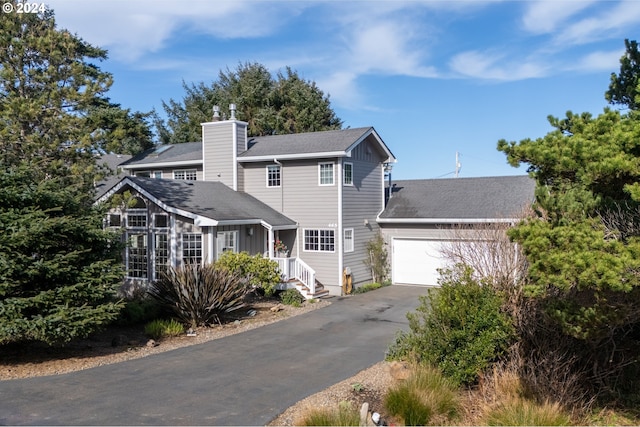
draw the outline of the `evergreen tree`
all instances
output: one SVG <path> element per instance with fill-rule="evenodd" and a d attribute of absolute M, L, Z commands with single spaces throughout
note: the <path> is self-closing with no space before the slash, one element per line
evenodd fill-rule
<path fill-rule="evenodd" d="M 301 79 L 297 73 L 287 67 L 286 74 L 278 73 L 276 80 L 263 65 L 256 63 L 248 63 L 238 66 L 236 70 L 221 71 L 217 80 L 209 86 L 202 83 L 188 85 L 182 82 L 186 94 L 181 102 L 171 99 L 163 104 L 167 118 L 166 122 L 157 117 L 155 121 L 158 134 L 162 143 L 192 142 L 201 140 L 201 123 L 211 120 L 213 105 L 219 105 L 223 111 L 232 103 L 237 105 L 237 119 L 248 122 L 248 136 L 296 133 L 324 130 L 341 129 L 342 122 L 331 108 L 329 99 L 314 83 Z"/>
<path fill-rule="evenodd" d="M 632 110 L 637 110 L 640 106 L 640 54 L 637 41 L 625 39 L 624 41 L 626 50 L 624 55 L 620 59 L 620 70 L 619 74 L 612 73 L 609 88 L 604 97 L 612 104 L 616 104 L 623 105 Z"/>
<path fill-rule="evenodd" d="M 88 334 L 116 317 L 121 305 L 110 300 L 123 275 L 117 257 L 119 252 L 118 238 L 102 229 L 103 213 L 93 207 L 93 184 L 98 172 L 94 155 L 100 147 L 89 117 L 93 108 L 100 104 L 111 83 L 111 76 L 89 61 L 105 59 L 106 53 L 64 30 L 57 29 L 52 10 L 35 14 L 4 14 L 0 20 L 0 112 L 0 343 L 27 340 L 40 340 L 48 343 L 63 342 Z"/>
<path fill-rule="evenodd" d="M 115 319 L 123 306 L 114 299 L 115 288 L 122 280 L 123 272 L 117 259 L 120 249 L 118 237 L 101 229 L 104 212 L 87 204 L 86 198 L 72 189 L 61 188 L 59 179 L 38 180 L 37 174 L 23 167 L 3 169 L 0 175 L 0 344 L 32 340 L 53 344 L 64 343 L 78 337 L 84 337 Z"/>
<path fill-rule="evenodd" d="M 537 210 L 540 218 L 526 221 L 514 229 L 511 236 L 522 245 L 530 266 L 528 292 L 530 296 L 542 299 L 550 317 L 554 319 L 568 335 L 587 342 L 593 349 L 604 343 L 615 343 L 640 321 L 640 169 L 640 119 L 635 111 L 625 116 L 615 111 L 607 110 L 595 119 L 589 114 L 575 115 L 569 112 L 563 121 L 550 116 L 550 122 L 556 129 L 540 139 L 515 142 L 500 141 L 497 148 L 504 152 L 511 164 L 528 163 L 530 172 L 537 182 Z"/>

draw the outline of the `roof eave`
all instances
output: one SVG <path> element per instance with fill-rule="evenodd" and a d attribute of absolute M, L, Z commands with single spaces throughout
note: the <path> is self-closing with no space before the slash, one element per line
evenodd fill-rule
<path fill-rule="evenodd" d="M 256 162 L 273 161 L 274 159 L 281 160 L 311 159 L 320 158 L 347 157 L 351 157 L 350 152 L 342 151 L 333 151 L 329 152 L 305 153 L 295 153 L 276 155 L 278 154 L 255 156 L 237 157 L 238 162 Z"/>
<path fill-rule="evenodd" d="M 384 224 L 391 224 L 395 223 L 400 224 L 480 224 L 484 223 L 488 224 L 495 223 L 515 223 L 521 220 L 517 218 L 387 218 L 377 217 L 376 222 Z"/>

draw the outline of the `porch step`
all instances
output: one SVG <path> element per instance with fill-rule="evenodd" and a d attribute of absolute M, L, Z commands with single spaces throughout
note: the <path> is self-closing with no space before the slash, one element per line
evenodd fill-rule
<path fill-rule="evenodd" d="M 330 296 L 328 290 L 324 289 L 323 285 L 319 283 L 316 283 L 315 293 L 311 294 L 309 288 L 305 285 L 298 281 L 296 281 L 295 288 L 307 299 L 316 299 L 327 298 Z"/>

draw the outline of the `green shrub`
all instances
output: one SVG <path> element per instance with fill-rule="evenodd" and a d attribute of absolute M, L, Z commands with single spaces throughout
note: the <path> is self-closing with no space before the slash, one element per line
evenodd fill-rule
<path fill-rule="evenodd" d="M 259 254 L 252 256 L 245 252 L 225 252 L 216 262 L 216 266 L 238 274 L 247 277 L 250 285 L 255 288 L 262 289 L 266 296 L 272 296 L 281 280 L 278 264 L 277 262 L 263 257 Z"/>
<path fill-rule="evenodd" d="M 572 425 L 570 415 L 564 412 L 558 404 L 545 403 L 539 404 L 533 401 L 521 398 L 510 399 L 497 407 L 489 411 L 486 417 L 486 424 L 490 426 L 563 426 Z"/>
<path fill-rule="evenodd" d="M 160 316 L 161 312 L 161 307 L 155 299 L 151 298 L 147 298 L 143 299 L 138 299 L 127 301 L 116 323 L 122 326 L 136 325 L 154 320 Z"/>
<path fill-rule="evenodd" d="M 296 425 L 307 426 L 360 426 L 360 418 L 359 411 L 353 408 L 351 404 L 347 402 L 341 402 L 337 409 L 318 408 L 310 410 L 303 418 L 296 423 Z"/>
<path fill-rule="evenodd" d="M 178 336 L 184 333 L 185 328 L 183 324 L 173 319 L 168 320 L 162 319 L 157 319 L 150 322 L 145 325 L 145 333 L 149 336 L 154 339 L 159 339 L 164 337 L 173 336 Z"/>
<path fill-rule="evenodd" d="M 416 425 L 445 424 L 457 418 L 461 412 L 461 405 L 457 390 L 452 381 L 444 376 L 435 368 L 428 366 L 417 366 L 410 377 L 390 389 L 385 397 L 385 406 L 391 415 L 402 418 L 404 424 L 412 426 Z"/>
<path fill-rule="evenodd" d="M 413 354 L 420 360 L 439 367 L 444 374 L 459 384 L 471 384 L 477 381 L 479 374 L 505 353 L 515 336 L 514 328 L 508 315 L 501 311 L 502 298 L 491 286 L 484 286 L 473 278 L 471 268 L 459 264 L 455 269 L 442 271 L 440 281 L 441 287 L 430 289 L 427 296 L 420 297 L 421 303 L 416 312 L 408 314 L 410 333 L 399 337 L 390 349 L 389 354 Z"/>
<path fill-rule="evenodd" d="M 298 307 L 306 300 L 298 290 L 294 288 L 290 288 L 280 293 L 280 298 L 283 304 Z"/>
<path fill-rule="evenodd" d="M 212 264 L 190 264 L 177 268 L 170 267 L 167 273 L 159 280 L 151 284 L 149 294 L 170 310 L 181 321 L 193 328 L 198 326 L 216 323 L 220 323 L 220 317 L 227 313 L 237 310 L 244 307 L 244 298 L 248 290 L 247 279 L 227 270 L 217 268 Z"/>

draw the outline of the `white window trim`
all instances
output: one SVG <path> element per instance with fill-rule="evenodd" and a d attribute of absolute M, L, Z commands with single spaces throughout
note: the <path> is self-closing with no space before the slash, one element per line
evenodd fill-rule
<path fill-rule="evenodd" d="M 343 167 L 343 185 L 346 186 L 353 186 L 354 184 L 354 166 L 352 162 L 344 162 Z M 350 165 L 351 171 L 351 182 L 347 183 L 346 181 L 345 183 L 346 175 L 346 165 Z"/>
<path fill-rule="evenodd" d="M 345 228 L 343 231 L 343 240 L 344 238 L 343 245 L 344 251 L 345 253 L 354 252 L 355 248 L 355 241 L 354 228 Z M 347 232 L 350 232 L 351 236 L 350 239 L 347 239 Z M 350 245 L 348 245 L 348 242 L 350 242 Z"/>
<path fill-rule="evenodd" d="M 239 242 L 238 243 L 239 234 L 238 230 L 227 230 L 223 231 L 218 231 L 216 235 L 216 259 L 219 259 L 223 252 L 224 247 L 224 243 L 226 243 L 226 235 L 233 234 L 233 245 L 231 250 L 236 253 L 238 252 L 238 248 Z"/>
<path fill-rule="evenodd" d="M 129 229 L 140 230 L 145 230 L 148 228 L 149 224 L 148 212 L 147 209 L 135 208 L 131 209 L 127 209 L 123 217 L 125 218 L 121 218 L 121 225 L 122 223 L 122 219 L 124 219 L 125 223 L 125 228 Z M 134 226 L 130 225 L 129 215 L 144 216 L 146 217 L 144 226 Z"/>
<path fill-rule="evenodd" d="M 124 216 L 122 213 L 118 212 L 110 212 L 112 213 L 107 213 L 106 220 L 106 225 L 107 227 L 120 228 L 124 226 Z M 118 216 L 119 218 L 119 224 L 114 226 L 111 222 L 111 220 L 112 216 Z"/>
<path fill-rule="evenodd" d="M 132 230 L 126 233 L 126 238 L 125 263 L 126 277 L 130 279 L 145 281 L 149 281 L 149 258 L 150 254 L 149 241 L 149 237 L 148 233 L 137 231 Z M 146 250 L 145 259 L 146 257 L 146 271 L 144 277 L 138 277 L 130 274 L 132 268 L 130 263 L 132 263 L 130 249 L 131 251 L 131 236 L 143 236 L 146 244 L 145 248 Z"/>
<path fill-rule="evenodd" d="M 280 188 L 282 183 L 282 169 L 280 165 L 267 165 L 265 169 L 266 181 L 266 187 L 269 188 Z M 277 168 L 278 170 L 278 185 L 268 185 L 270 184 L 269 173 L 269 169 L 271 168 Z"/>
<path fill-rule="evenodd" d="M 200 236 L 200 264 L 204 259 L 204 242 L 203 233 L 195 232 L 182 232 L 181 235 L 181 259 L 182 265 L 185 265 L 185 256 L 184 245 L 187 239 L 184 238 L 187 236 Z M 193 249 L 192 247 L 188 249 Z"/>
<path fill-rule="evenodd" d="M 152 267 L 152 276 L 155 280 L 159 280 L 159 274 L 157 266 L 157 260 L 158 254 L 157 255 L 158 248 L 157 246 L 158 242 L 158 236 L 166 236 L 167 240 L 167 245 L 166 249 L 167 253 L 167 267 L 171 266 L 172 251 L 171 250 L 171 236 L 166 232 L 153 232 L 152 260 L 153 258 Z"/>
<path fill-rule="evenodd" d="M 180 169 L 178 170 L 174 170 L 173 173 L 173 179 L 182 180 L 197 180 L 197 169 Z M 196 179 L 187 179 L 187 174 L 194 174 L 195 178 Z M 176 175 L 179 174 L 183 174 L 185 178 L 177 178 Z"/>
<path fill-rule="evenodd" d="M 321 186 L 334 186 L 335 184 L 335 163 L 333 162 L 319 162 L 318 165 L 318 185 Z M 322 175 L 321 171 L 323 165 L 331 165 L 331 183 L 327 183 L 323 184 L 322 181 Z"/>
<path fill-rule="evenodd" d="M 155 230 L 167 230 L 169 227 L 169 220 L 170 222 L 169 215 L 166 213 L 153 213 L 152 216 L 152 221 L 151 228 Z M 160 227 L 156 226 L 156 217 L 159 216 L 165 216 L 166 218 L 166 224 L 168 224 L 164 227 Z"/>
<path fill-rule="evenodd" d="M 304 228 L 302 235 L 303 239 L 302 242 L 302 246 L 303 252 L 326 253 L 335 253 L 337 244 L 336 239 L 336 230 L 332 228 Z M 329 231 L 333 232 L 333 250 L 329 251 L 330 250 L 320 250 L 322 249 L 314 250 L 310 250 L 306 248 L 306 231 Z M 318 247 L 320 247 L 320 241 L 318 241 Z M 320 239 L 320 234 L 317 238 Z"/>

